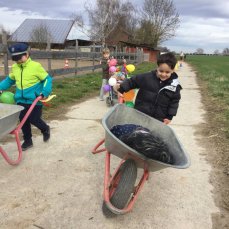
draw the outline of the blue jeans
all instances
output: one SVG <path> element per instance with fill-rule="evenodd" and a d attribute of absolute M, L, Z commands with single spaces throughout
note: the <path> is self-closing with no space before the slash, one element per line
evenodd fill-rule
<path fill-rule="evenodd" d="M 47 124 L 41 119 L 42 111 L 42 106 L 40 105 L 36 105 L 32 111 L 28 118 L 22 127 L 23 136 L 24 140 L 29 140 L 32 138 L 31 125 L 32 124 L 42 131 L 42 133 L 46 131 L 49 128 Z M 24 107 L 24 110 L 22 110 L 19 117 L 19 118 L 21 122 L 26 113 L 29 109 L 31 105 L 32 104 L 24 104 L 20 103 L 17 105 L 20 105 Z"/>

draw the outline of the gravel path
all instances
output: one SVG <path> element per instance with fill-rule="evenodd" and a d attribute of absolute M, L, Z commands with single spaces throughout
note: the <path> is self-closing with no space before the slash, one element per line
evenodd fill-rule
<path fill-rule="evenodd" d="M 199 88 L 196 82 L 195 75 L 185 63 L 178 71 L 183 88 L 179 112 L 171 125 L 191 157 L 192 164 L 190 168 L 185 170 L 180 170 L 169 168 L 151 174 L 142 191 L 131 213 L 112 219 L 106 219 L 103 215 L 101 210 L 103 186 L 104 166 L 104 155 L 91 155 L 91 148 L 105 135 L 100 120 L 108 109 L 104 103 L 95 98 L 73 106 L 66 116 L 66 120 L 54 120 L 50 123 L 52 134 L 51 140 L 47 143 L 42 143 L 42 136 L 34 137 L 34 147 L 24 153 L 24 160 L 19 166 L 15 167 L 10 166 L 0 157 L 0 229 L 23 228 L 67 229 L 84 228 L 108 229 L 129 228 L 178 229 L 204 229 L 212 227 L 211 215 L 220 211 L 215 206 L 212 194 L 213 186 L 209 183 L 210 165 L 205 161 L 206 150 L 200 143 L 201 136 L 197 133 L 197 126 L 204 122 L 204 113 Z M 3 146 L 7 152 L 17 152 L 14 143 L 9 143 Z M 118 163 L 119 159 L 112 157 L 112 168 Z"/>

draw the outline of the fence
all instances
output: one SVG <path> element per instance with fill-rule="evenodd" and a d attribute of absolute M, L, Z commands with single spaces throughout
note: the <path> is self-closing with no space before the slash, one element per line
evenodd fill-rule
<path fill-rule="evenodd" d="M 48 50 L 44 51 L 31 50 L 30 55 L 32 59 L 41 60 L 47 60 L 47 70 L 51 76 L 57 76 L 69 74 L 73 74 L 77 75 L 79 72 L 86 71 L 94 71 L 102 67 L 99 63 L 99 59 L 101 58 L 101 52 L 92 52 L 94 51 L 84 52 L 80 51 L 80 47 L 76 46 L 76 48 L 71 50 L 51 51 L 50 48 L 50 43 L 47 47 Z M 3 69 L 2 74 L 0 72 L 0 79 L 4 77 L 9 74 L 9 70 L 10 56 L 8 55 L 6 38 L 3 35 L 3 44 L 0 44 L 0 58 L 2 61 L 0 65 Z M 114 58 L 119 59 L 125 58 L 127 61 L 127 63 L 140 63 L 144 61 L 144 56 L 142 50 L 137 50 L 137 53 L 112 52 L 111 54 Z M 66 60 L 71 60 L 71 62 L 74 62 L 74 67 L 64 68 L 64 64 L 62 68 L 52 68 L 52 63 L 58 60 L 63 60 L 62 63 Z M 89 66 L 79 66 L 79 62 L 83 60 L 89 60 L 92 64 Z M 91 50 L 95 50 L 93 47 L 93 45 Z M 83 47 L 86 48 L 88 47 Z"/>

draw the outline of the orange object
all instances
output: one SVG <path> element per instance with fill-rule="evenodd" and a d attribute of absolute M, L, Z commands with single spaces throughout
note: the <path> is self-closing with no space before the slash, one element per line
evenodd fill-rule
<path fill-rule="evenodd" d="M 133 90 L 131 90 L 123 94 L 124 98 L 124 101 L 128 102 L 129 101 L 133 101 L 135 95 L 135 91 Z"/>
<path fill-rule="evenodd" d="M 65 63 L 64 68 L 69 68 L 69 62 L 66 58 L 65 60 Z"/>

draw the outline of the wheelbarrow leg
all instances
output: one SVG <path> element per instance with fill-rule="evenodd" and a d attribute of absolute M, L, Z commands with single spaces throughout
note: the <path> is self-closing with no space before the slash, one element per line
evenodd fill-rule
<path fill-rule="evenodd" d="M 98 149 L 104 144 L 105 140 L 106 139 L 103 139 L 93 148 L 92 153 L 95 154 L 106 151 L 105 164 L 104 186 L 104 190 L 103 194 L 104 198 L 103 208 L 103 212 L 107 217 L 111 217 L 113 216 L 127 213 L 132 210 L 134 204 L 145 182 L 148 178 L 149 177 L 149 173 L 147 163 L 141 160 L 144 165 L 144 171 L 142 176 L 137 186 L 134 187 L 134 184 L 136 179 L 137 171 L 135 172 L 136 166 L 134 162 L 124 166 L 123 164 L 128 161 L 130 161 L 129 158 L 132 158 L 131 161 L 139 160 L 140 159 L 130 157 L 127 155 L 120 163 L 111 177 L 110 168 L 110 160 L 111 156 L 110 152 L 107 151 L 106 148 Z M 121 176 L 124 175 L 119 171 L 123 170 L 121 168 L 125 167 L 127 173 L 124 174 L 126 174 L 130 171 L 132 171 L 129 173 L 133 173 L 131 179 L 133 182 L 133 188 L 132 195 L 130 193 L 129 197 L 131 199 L 126 201 L 128 202 L 124 208 L 120 209 L 115 206 L 112 203 L 112 198 L 115 193 L 118 186 L 122 188 L 119 184 L 122 178 Z M 131 177 L 129 177 L 124 178 L 127 179 Z M 128 171 L 127 166 L 130 170 Z"/>
<path fill-rule="evenodd" d="M 0 152 L 6 161 L 11 165 L 15 165 L 19 164 L 22 159 L 22 150 L 20 141 L 19 136 L 19 131 L 17 129 L 13 131 L 12 130 L 11 134 L 15 135 L 16 143 L 17 143 L 18 153 L 18 158 L 16 160 L 12 160 L 3 149 L 4 148 L 0 147 Z"/>
<path fill-rule="evenodd" d="M 40 96 L 33 101 L 33 102 L 26 114 L 22 120 L 16 128 L 10 134 L 14 135 L 16 140 L 18 151 L 18 158 L 16 160 L 12 160 L 3 149 L 0 145 L 0 152 L 5 160 L 11 165 L 18 165 L 22 159 L 22 150 L 19 135 L 19 133 L 22 127 L 28 118 L 30 114 L 39 100 L 43 98 Z"/>
<path fill-rule="evenodd" d="M 118 167 L 116 169 L 112 177 L 110 179 L 110 154 L 108 151 L 106 154 L 105 168 L 104 187 L 104 201 L 106 206 L 111 212 L 111 214 L 106 213 L 108 217 L 112 217 L 113 212 L 113 216 L 127 213 L 132 210 L 132 209 L 137 198 L 145 182 L 148 178 L 149 174 L 146 163 L 144 165 L 144 172 L 138 184 L 134 189 L 133 193 L 127 205 L 122 209 L 120 209 L 115 206 L 112 203 L 111 199 L 114 193 L 114 189 L 116 189 L 121 178 L 120 169 L 124 162 L 125 164 L 125 160 L 122 160 Z M 103 205 L 104 214 L 105 210 Z"/>

